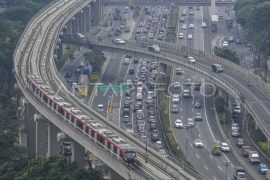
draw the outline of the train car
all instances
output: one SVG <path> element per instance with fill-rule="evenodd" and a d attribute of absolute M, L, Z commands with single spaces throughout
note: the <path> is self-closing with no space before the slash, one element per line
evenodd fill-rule
<path fill-rule="evenodd" d="M 93 118 L 86 115 L 80 110 L 74 107 L 69 103 L 67 102 L 50 88 L 50 87 L 46 85 L 40 77 L 35 75 L 27 76 L 27 87 L 30 92 L 41 102 L 46 106 L 54 113 L 58 116 L 66 123 L 74 128 L 79 132 L 83 134 L 87 137 L 92 141 L 101 147 L 105 151 L 120 161 L 125 165 L 129 165 L 131 163 L 135 163 L 137 158 L 137 151 L 132 147 L 125 141 L 117 135 L 109 131 L 107 127 L 104 127 L 100 124 Z"/>

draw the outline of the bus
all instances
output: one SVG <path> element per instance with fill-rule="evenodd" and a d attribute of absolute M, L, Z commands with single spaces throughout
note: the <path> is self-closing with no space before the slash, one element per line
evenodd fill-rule
<path fill-rule="evenodd" d="M 129 7 L 125 7 L 125 13 L 129 13 Z"/>

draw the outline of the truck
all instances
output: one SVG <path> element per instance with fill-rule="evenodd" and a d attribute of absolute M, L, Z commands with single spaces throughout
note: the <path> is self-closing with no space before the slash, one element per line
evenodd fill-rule
<path fill-rule="evenodd" d="M 195 81 L 195 90 L 200 90 L 201 85 L 201 81 Z"/>
<path fill-rule="evenodd" d="M 89 68 L 84 68 L 83 71 L 83 75 L 89 75 Z"/>
<path fill-rule="evenodd" d="M 270 180 L 270 170 L 267 170 L 266 173 L 266 179 L 269 180 Z"/>
<path fill-rule="evenodd" d="M 250 146 L 242 146 L 242 154 L 244 157 L 248 157 L 249 156 Z"/>
<path fill-rule="evenodd" d="M 234 179 L 239 180 L 246 180 L 246 177 L 244 168 L 240 166 L 235 166 L 234 169 L 233 173 Z"/>
<path fill-rule="evenodd" d="M 137 120 L 137 127 L 139 132 L 142 133 L 146 134 L 145 125 L 145 121 L 143 120 Z"/>
<path fill-rule="evenodd" d="M 80 85 L 87 85 L 89 82 L 88 75 L 81 75 L 80 78 Z"/>
<path fill-rule="evenodd" d="M 212 150 L 214 154 L 220 154 L 221 156 L 221 145 L 222 147 L 221 141 L 217 140 L 213 140 L 212 146 Z"/>
<path fill-rule="evenodd" d="M 136 119 L 139 120 L 143 120 L 143 115 L 144 115 L 142 111 L 143 110 L 137 110 L 136 113 Z"/>
<path fill-rule="evenodd" d="M 249 151 L 249 160 L 251 164 L 255 163 L 259 163 L 260 162 L 259 157 L 259 155 L 257 151 Z"/>
<path fill-rule="evenodd" d="M 233 28 L 233 20 L 232 20 L 229 18 L 227 18 L 226 23 L 226 27 L 229 28 Z"/>

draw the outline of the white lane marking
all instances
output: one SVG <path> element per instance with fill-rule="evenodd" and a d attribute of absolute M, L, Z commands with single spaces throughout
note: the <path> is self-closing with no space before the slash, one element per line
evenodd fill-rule
<path fill-rule="evenodd" d="M 200 133 L 199 136 L 201 139 Z"/>
<path fill-rule="evenodd" d="M 207 170 L 208 170 L 206 166 L 204 164 L 204 166 L 206 169 Z"/>
<path fill-rule="evenodd" d="M 191 142 L 190 144 L 193 149 L 193 146 Z"/>
<path fill-rule="evenodd" d="M 182 111 L 182 108 L 180 108 L 180 111 Z"/>
<path fill-rule="evenodd" d="M 192 107 L 192 111 L 193 113 L 193 109 Z"/>
<path fill-rule="evenodd" d="M 183 80 L 183 75 L 182 78 Z"/>
<path fill-rule="evenodd" d="M 204 53 L 204 33 L 202 29 L 202 50 Z M 203 10 L 201 6 L 200 8 L 202 9 L 201 11 L 202 19 L 202 23 L 203 21 Z"/>
<path fill-rule="evenodd" d="M 181 118 L 182 119 L 183 119 L 182 115 Z"/>
<path fill-rule="evenodd" d="M 222 171 L 222 168 L 221 170 L 220 166 L 217 167 Z"/>
<path fill-rule="evenodd" d="M 213 176 L 213 177 L 215 180 L 217 179 Z"/>
<path fill-rule="evenodd" d="M 133 116 L 134 114 L 132 112 L 132 128 L 134 132 L 134 127 L 133 120 Z"/>
<path fill-rule="evenodd" d="M 181 103 L 182 105 L 182 100 Z"/>
<path fill-rule="evenodd" d="M 211 155 L 211 154 L 208 155 L 211 157 L 212 160 L 213 158 Z"/>
<path fill-rule="evenodd" d="M 199 158 L 198 154 L 196 152 L 197 157 Z"/>
<path fill-rule="evenodd" d="M 231 163 L 224 153 L 222 153 L 225 157 L 229 163 Z"/>
<path fill-rule="evenodd" d="M 194 80 L 194 75 L 193 78 Z"/>
<path fill-rule="evenodd" d="M 230 165 L 234 168 L 233 164 Z"/>

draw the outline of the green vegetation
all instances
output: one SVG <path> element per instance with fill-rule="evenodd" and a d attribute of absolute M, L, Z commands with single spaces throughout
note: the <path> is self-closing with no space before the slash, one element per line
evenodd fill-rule
<path fill-rule="evenodd" d="M 178 14 L 178 8 L 179 10 L 178 6 L 175 10 L 174 8 L 174 14 L 173 12 L 170 16 L 169 29 L 176 29 Z"/>
<path fill-rule="evenodd" d="M 71 46 L 69 50 L 62 56 L 58 62 L 56 62 L 56 66 L 58 70 L 60 70 L 68 60 L 70 55 L 70 54 L 74 54 L 77 50 L 78 51 L 79 46 Z"/>
<path fill-rule="evenodd" d="M 224 111 L 225 103 L 225 99 L 224 98 L 220 96 L 216 96 L 214 99 L 215 106 L 217 113 L 223 113 Z"/>
<path fill-rule="evenodd" d="M 258 44 L 261 45 L 262 51 L 267 52 L 267 48 L 269 47 L 270 43 L 270 34 L 269 30 L 270 22 L 269 16 L 270 18 L 270 4 L 269 0 L 239 0 L 235 2 L 234 10 L 236 11 L 236 21 L 243 27 L 244 31 L 243 35 L 243 39 L 254 44 Z"/>
<path fill-rule="evenodd" d="M 215 55 L 219 57 L 221 57 L 230 61 L 234 63 L 238 64 L 240 63 L 240 59 L 239 58 L 238 53 L 231 48 L 225 47 L 216 47 L 215 45 L 214 51 Z"/>
<path fill-rule="evenodd" d="M 91 34 L 91 37 L 96 36 L 101 30 L 101 28 L 98 28 L 96 31 Z"/>
<path fill-rule="evenodd" d="M 175 32 L 169 32 L 166 39 L 166 42 L 175 43 Z"/>
<path fill-rule="evenodd" d="M 262 150 L 263 149 L 270 157 L 270 150 L 267 149 L 267 143 L 265 142 L 258 142 L 258 143 Z"/>
<path fill-rule="evenodd" d="M 215 108 L 217 113 L 218 119 L 225 134 L 227 134 L 227 126 L 226 115 L 224 110 L 225 106 L 225 101 L 224 97 L 219 96 L 217 92 L 219 87 L 217 87 L 214 100 L 213 99 L 215 106 Z"/>

